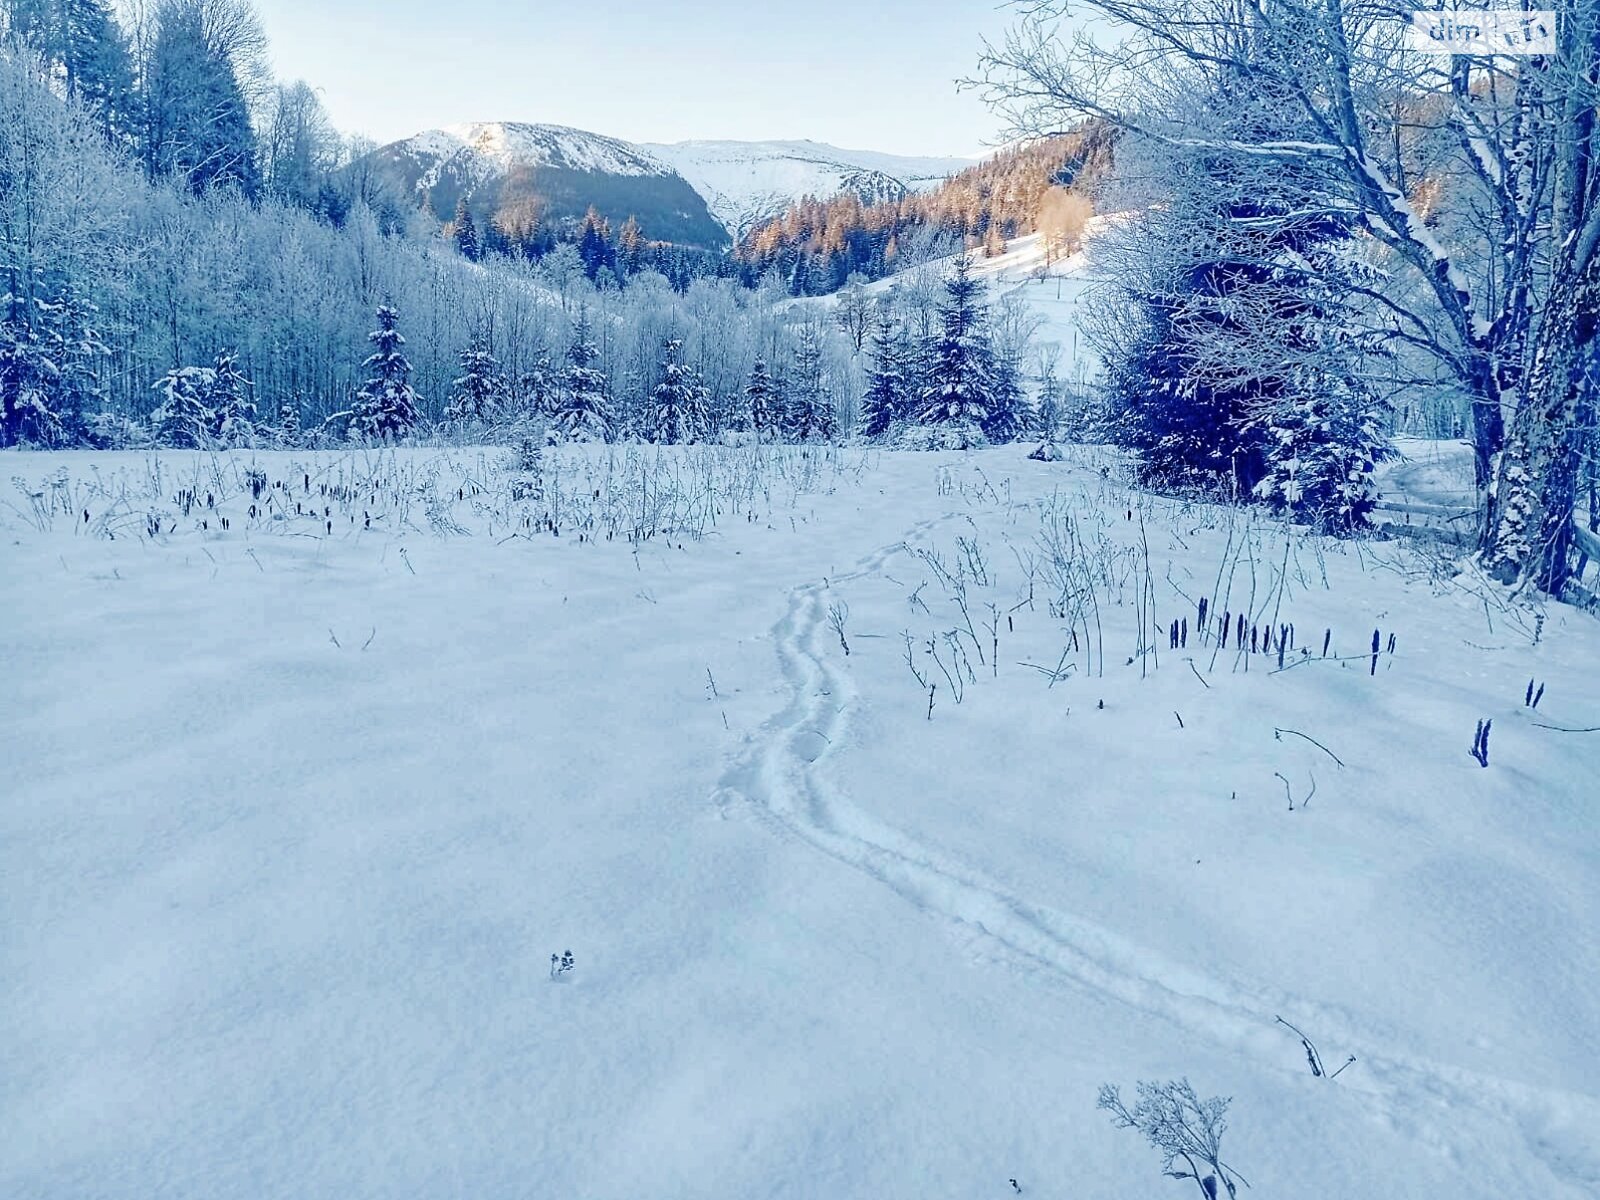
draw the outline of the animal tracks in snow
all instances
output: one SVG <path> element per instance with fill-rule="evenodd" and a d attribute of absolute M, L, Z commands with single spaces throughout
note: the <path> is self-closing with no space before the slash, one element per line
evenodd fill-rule
<path fill-rule="evenodd" d="M 930 530 L 961 515 L 949 514 L 916 524 L 902 540 L 876 550 L 846 574 L 793 588 L 772 635 L 788 697 L 783 709 L 767 722 L 722 779 L 715 799 L 725 814 L 736 802 L 780 831 L 873 878 L 927 914 L 952 925 L 965 940 L 999 951 L 998 957 L 1097 993 L 1273 1068 L 1289 1069 L 1294 1060 L 1275 1015 L 1286 1012 L 1316 1027 L 1327 1042 L 1362 1050 L 1375 1040 L 1338 1009 L 1263 988 L 1248 989 L 1161 956 L 1083 918 L 1033 903 L 855 806 L 819 769 L 839 746 L 860 696 L 842 660 L 835 662 L 827 624 L 830 588 L 875 574 Z M 1360 1072 L 1337 1086 L 1358 1088 L 1395 1123 L 1409 1128 L 1419 1140 L 1446 1149 L 1463 1135 L 1451 1132 L 1451 1112 L 1469 1108 L 1516 1129 L 1556 1176 L 1585 1189 L 1600 1179 L 1600 1159 L 1577 1131 L 1600 1127 L 1600 1102 L 1586 1095 L 1539 1088 L 1442 1064 L 1361 1052 Z"/>

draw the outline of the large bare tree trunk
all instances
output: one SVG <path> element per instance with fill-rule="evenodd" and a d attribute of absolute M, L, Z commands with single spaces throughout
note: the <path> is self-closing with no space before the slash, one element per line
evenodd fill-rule
<path fill-rule="evenodd" d="M 1575 510 L 1583 431 L 1580 414 L 1595 410 L 1593 369 L 1597 328 L 1600 324 L 1600 258 L 1591 258 L 1581 273 L 1555 281 L 1537 337 L 1527 391 L 1517 409 L 1499 466 L 1494 518 L 1482 560 L 1487 573 L 1505 583 L 1529 585 L 1557 596 L 1571 575 L 1572 523 Z"/>

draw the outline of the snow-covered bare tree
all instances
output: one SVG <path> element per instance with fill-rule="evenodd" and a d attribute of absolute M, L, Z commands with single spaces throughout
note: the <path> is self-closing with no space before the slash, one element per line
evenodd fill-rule
<path fill-rule="evenodd" d="M 834 315 L 836 322 L 848 338 L 855 353 L 859 354 L 863 351 L 873 327 L 876 305 L 872 296 L 867 290 L 865 277 L 857 273 L 850 275 L 835 299 Z"/>
<path fill-rule="evenodd" d="M 327 211 L 331 194 L 336 192 L 333 176 L 343 155 L 340 140 L 315 89 L 303 81 L 277 85 L 268 98 L 259 131 L 262 182 L 268 195 L 331 216 L 339 214 Z"/>
<path fill-rule="evenodd" d="M 1349 214 L 1355 231 L 1370 243 L 1384 282 L 1350 289 L 1395 344 L 1426 358 L 1470 406 L 1479 480 L 1486 490 L 1481 548 L 1486 567 L 1499 578 L 1558 592 L 1570 576 L 1575 447 L 1595 362 L 1594 283 L 1600 244 L 1600 119 L 1600 8 L 1586 0 L 1556 1 L 1556 54 L 1530 56 L 1417 53 L 1407 43 L 1411 5 L 1330 0 L 1081 0 L 1067 24 L 1065 0 L 1031 0 L 1005 41 L 987 48 L 980 74 L 991 98 L 1022 131 L 1057 130 L 1091 115 L 1132 136 L 1228 162 L 1295 172 L 1326 209 Z M 1278 119 L 1244 132 L 1214 103 L 1176 101 L 1195 78 L 1238 79 Z M 1428 195 L 1482 220 L 1432 221 L 1422 201 Z"/>

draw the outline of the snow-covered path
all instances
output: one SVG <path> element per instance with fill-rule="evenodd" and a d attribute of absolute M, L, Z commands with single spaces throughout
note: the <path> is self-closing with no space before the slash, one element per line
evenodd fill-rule
<path fill-rule="evenodd" d="M 1392 548 L 1285 547 L 1273 531 L 1127 496 L 1092 472 L 1026 462 L 1016 449 L 964 457 L 897 455 L 719 524 L 704 541 L 582 544 L 386 526 L 321 538 L 245 528 L 102 540 L 7 517 L 0 557 L 7 785 L 0 813 L 0 1120 L 0 1194 L 24 1196 L 998 1196 L 1121 1197 L 1165 1192 L 1156 1156 L 1093 1109 L 1097 1084 L 1179 1076 L 1235 1099 L 1228 1151 L 1261 1195 L 1426 1197 L 1589 1196 L 1600 1184 L 1600 1106 L 1595 1085 L 1600 858 L 1591 788 L 1597 747 L 1531 723 L 1589 725 L 1600 642 L 1589 619 L 1555 610 L 1542 629 L 1416 577 Z M 1281 562 L 1286 614 L 1349 656 L 1379 623 L 1401 641 L 1377 668 L 1319 660 L 1286 672 L 1193 643 L 1145 673 L 1136 662 L 1135 531 L 1123 505 L 1144 505 L 1161 626 L 1216 590 L 1228 547 L 1250 542 L 1229 602 L 1260 610 Z M 1068 509 L 1100 580 L 1106 657 L 1047 682 L 1067 637 L 1039 567 L 1041 522 Z M 940 678 L 932 720 L 904 656 L 962 623 L 943 578 L 956 571 L 979 627 L 960 703 Z M 1340 1079 L 1313 1080 L 1279 1013 L 1315 1037 Z M 1464 755 L 1474 717 L 1496 717 L 1495 765 L 1484 771 Z M 1274 773 L 1320 786 L 1292 815 Z M 1521 710 L 1521 685 L 1535 672 L 1549 689 L 1537 716 Z M 1273 729 L 1318 734 L 1348 768 Z M 577 969 L 552 982 L 549 955 L 569 948 Z M 61 455 L 73 472 L 116 464 Z"/>

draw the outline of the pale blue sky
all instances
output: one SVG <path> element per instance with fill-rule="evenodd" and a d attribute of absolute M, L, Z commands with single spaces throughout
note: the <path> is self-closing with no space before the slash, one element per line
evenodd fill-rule
<path fill-rule="evenodd" d="M 609 5 L 471 0 L 258 0 L 279 78 L 302 78 L 319 88 L 337 126 L 388 142 L 440 124 L 477 120 L 524 120 L 566 124 L 636 141 L 673 141 L 691 138 L 809 138 L 849 147 L 915 154 L 969 154 L 999 140 L 998 124 L 974 94 L 957 92 L 952 80 L 974 70 L 981 35 L 999 36 L 1016 14 L 993 0 L 713 0 L 619 0 Z"/>

